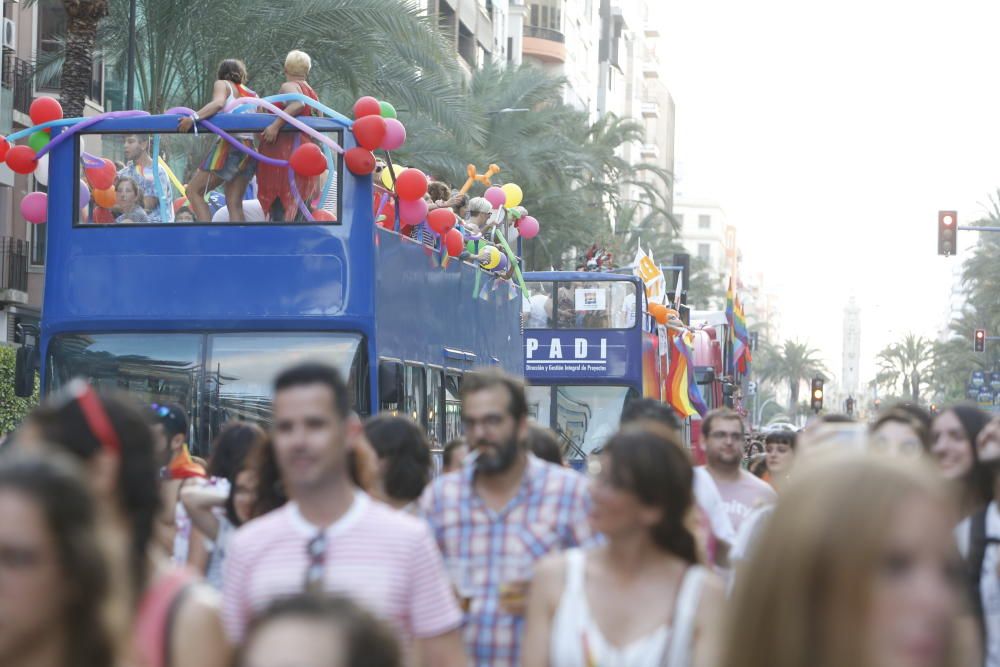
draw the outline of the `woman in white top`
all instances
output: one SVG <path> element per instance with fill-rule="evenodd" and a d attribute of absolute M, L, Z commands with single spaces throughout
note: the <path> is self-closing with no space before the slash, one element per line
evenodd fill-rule
<path fill-rule="evenodd" d="M 680 667 L 713 665 L 721 642 L 716 630 L 724 599 L 722 582 L 697 563 L 696 541 L 687 524 L 693 506 L 691 462 L 673 433 L 648 428 L 623 430 L 610 439 L 600 457 L 592 465 L 592 506 L 589 519 L 593 529 L 606 537 L 606 544 L 590 550 L 572 550 L 543 560 L 536 571 L 529 600 L 522 664 L 526 667 Z"/>

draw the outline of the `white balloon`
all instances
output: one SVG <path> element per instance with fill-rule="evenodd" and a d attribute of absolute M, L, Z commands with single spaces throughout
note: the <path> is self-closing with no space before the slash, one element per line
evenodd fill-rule
<path fill-rule="evenodd" d="M 266 219 L 259 200 L 255 199 L 251 200 L 243 200 L 244 219 L 248 222 L 264 222 Z M 224 206 L 213 214 L 212 222 L 229 222 L 229 214 L 228 207 Z"/>
<path fill-rule="evenodd" d="M 38 164 L 34 173 L 35 180 L 42 186 L 47 186 L 49 181 L 49 154 L 46 154 L 38 159 Z"/>

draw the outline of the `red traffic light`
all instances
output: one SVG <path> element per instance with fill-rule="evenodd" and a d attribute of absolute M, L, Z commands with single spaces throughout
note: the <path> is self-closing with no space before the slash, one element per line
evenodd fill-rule
<path fill-rule="evenodd" d="M 954 254 L 956 250 L 957 216 L 957 212 L 953 211 L 938 211 L 938 255 L 950 256 Z"/>
<path fill-rule="evenodd" d="M 986 333 L 986 329 L 976 329 L 974 333 L 974 352 L 985 352 Z"/>

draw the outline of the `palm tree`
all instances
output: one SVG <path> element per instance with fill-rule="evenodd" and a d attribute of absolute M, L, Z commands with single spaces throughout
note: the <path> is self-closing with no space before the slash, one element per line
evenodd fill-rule
<path fill-rule="evenodd" d="M 908 333 L 901 342 L 889 345 L 877 354 L 879 368 L 876 380 L 879 385 L 893 391 L 901 385 L 902 395 L 916 403 L 920 402 L 921 387 L 930 385 L 930 371 L 933 365 L 933 344 L 930 340 Z"/>
<path fill-rule="evenodd" d="M 102 20 L 109 15 L 110 0 L 63 0 L 62 4 L 67 18 L 66 33 L 64 37 L 63 57 L 57 63 L 45 63 L 53 76 L 57 67 L 61 68 L 60 99 L 65 117 L 82 117 L 86 99 L 91 87 L 94 53 Z"/>
<path fill-rule="evenodd" d="M 798 406 L 800 386 L 802 382 L 817 377 L 824 377 L 827 372 L 823 363 L 816 356 L 820 351 L 809 347 L 808 343 L 786 340 L 782 347 L 761 346 L 761 352 L 755 359 L 755 370 L 763 382 L 787 382 L 789 390 L 789 412 L 795 414 Z"/>

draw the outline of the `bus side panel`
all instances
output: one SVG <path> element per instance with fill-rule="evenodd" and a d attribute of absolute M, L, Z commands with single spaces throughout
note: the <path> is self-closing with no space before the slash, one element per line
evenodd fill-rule
<path fill-rule="evenodd" d="M 432 248 L 378 227 L 376 234 L 375 309 L 377 345 L 379 356 L 466 369 L 497 364 L 514 375 L 521 373 L 520 290 L 514 292 L 506 281 L 499 282 L 494 290 L 493 278 L 475 267 L 453 259 L 445 269 L 440 268 L 440 257 Z M 463 360 L 446 354 L 445 348 L 476 355 Z M 486 287 L 484 300 L 476 290 L 478 272 L 480 288 Z"/>

